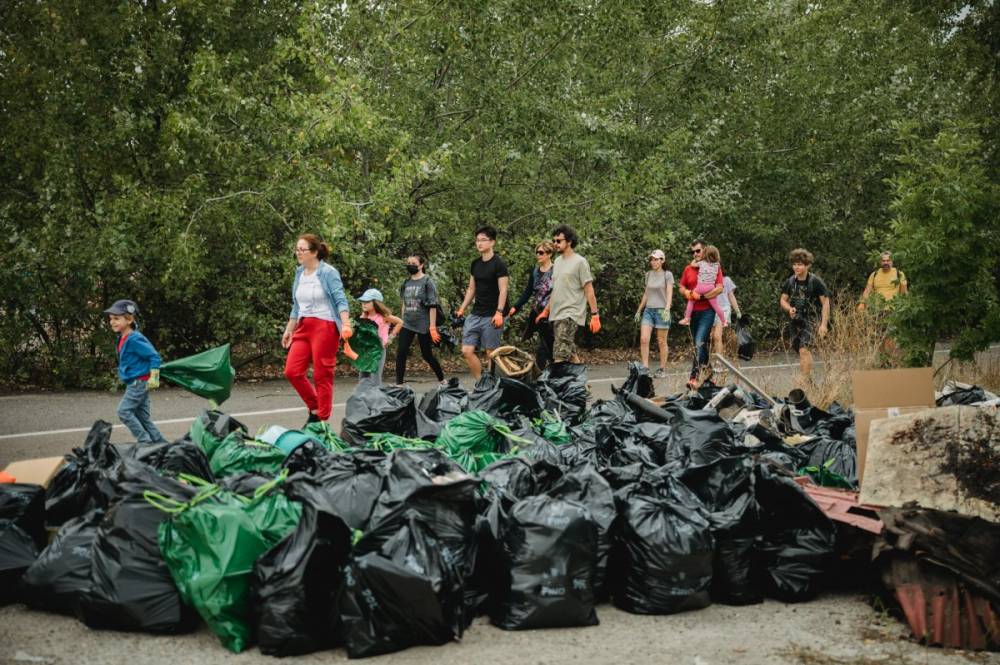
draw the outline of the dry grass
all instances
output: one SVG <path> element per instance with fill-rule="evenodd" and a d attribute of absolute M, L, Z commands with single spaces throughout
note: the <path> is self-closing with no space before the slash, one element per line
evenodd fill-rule
<path fill-rule="evenodd" d="M 952 380 L 976 385 L 995 393 L 1000 393 L 1000 355 L 990 351 L 979 353 L 973 362 L 945 361 L 939 368 L 935 378 L 935 384 L 938 389 L 948 380 Z"/>
<path fill-rule="evenodd" d="M 799 382 L 814 405 L 825 408 L 834 402 L 849 406 L 853 401 L 851 382 L 851 375 L 854 371 L 881 368 L 894 366 L 891 341 L 887 337 L 885 324 L 882 317 L 868 310 L 860 311 L 856 308 L 856 301 L 846 294 L 841 294 L 834 301 L 831 313 L 831 323 L 827 337 L 817 340 L 813 351 L 814 361 L 822 361 L 822 365 L 815 366 L 811 380 Z M 765 383 L 764 388 L 773 394 L 781 394 L 776 385 Z M 783 340 L 785 344 L 784 350 L 794 356 L 789 340 Z"/>

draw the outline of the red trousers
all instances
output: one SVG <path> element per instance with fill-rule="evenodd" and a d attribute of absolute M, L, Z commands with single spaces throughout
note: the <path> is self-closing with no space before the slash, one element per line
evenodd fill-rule
<path fill-rule="evenodd" d="M 310 411 L 314 411 L 321 420 L 328 420 L 331 414 L 333 401 L 333 382 L 340 337 L 338 328 L 334 322 L 311 317 L 299 319 L 298 325 L 294 331 L 286 359 L 284 374 Z M 307 379 L 307 372 L 311 361 L 313 368 L 313 384 Z"/>

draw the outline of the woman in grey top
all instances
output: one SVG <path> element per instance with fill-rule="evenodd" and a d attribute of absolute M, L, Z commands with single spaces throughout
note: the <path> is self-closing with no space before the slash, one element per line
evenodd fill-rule
<path fill-rule="evenodd" d="M 398 343 L 396 359 L 396 384 L 403 384 L 410 347 L 414 338 L 418 340 L 423 358 L 430 367 L 439 381 L 444 381 L 444 373 L 432 350 L 432 343 L 439 343 L 441 338 L 437 329 L 438 295 L 434 282 L 423 272 L 427 262 L 425 257 L 418 255 L 412 255 L 407 258 L 407 270 L 411 276 L 400 287 L 400 298 L 402 305 L 401 317 L 403 321 L 403 327 L 398 336 Z"/>
<path fill-rule="evenodd" d="M 670 313 L 674 280 L 672 273 L 664 268 L 665 256 L 662 250 L 656 249 L 649 254 L 650 269 L 645 274 L 644 292 L 635 315 L 635 320 L 641 323 L 640 348 L 641 361 L 644 366 L 649 367 L 649 350 L 652 331 L 656 330 L 659 349 L 660 368 L 655 373 L 655 378 L 662 378 L 665 374 L 668 358 L 667 334 L 671 323 Z"/>

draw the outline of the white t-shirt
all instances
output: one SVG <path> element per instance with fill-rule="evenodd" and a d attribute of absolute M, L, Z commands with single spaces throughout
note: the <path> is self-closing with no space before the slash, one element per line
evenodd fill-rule
<path fill-rule="evenodd" d="M 730 293 L 736 290 L 737 287 L 730 277 L 724 275 L 723 282 L 723 292 L 718 296 L 717 301 L 725 314 L 727 321 L 730 321 L 731 317 L 731 303 L 729 297 Z"/>
<path fill-rule="evenodd" d="M 299 318 L 310 317 L 335 322 L 332 308 L 319 280 L 318 271 L 314 271 L 310 276 L 303 272 L 300 277 L 295 296 L 299 309 Z"/>

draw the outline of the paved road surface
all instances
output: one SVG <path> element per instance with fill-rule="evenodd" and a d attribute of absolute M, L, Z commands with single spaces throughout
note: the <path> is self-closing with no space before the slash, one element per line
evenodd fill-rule
<path fill-rule="evenodd" d="M 122 392 L 76 391 L 60 393 L 35 393 L 0 396 L 0 470 L 11 461 L 30 458 L 62 455 L 82 443 L 94 420 L 103 419 L 114 424 L 113 441 L 121 444 L 131 440 L 128 432 L 116 417 L 116 409 Z M 267 425 L 302 426 L 307 414 L 298 397 L 286 381 L 277 380 L 257 383 L 237 383 L 231 397 L 223 406 L 225 412 L 236 415 L 253 432 Z M 165 386 L 153 393 L 151 410 L 157 425 L 169 440 L 179 437 L 189 430 L 191 422 L 207 405 L 206 401 L 177 388 Z M 784 356 L 754 362 L 748 372 L 766 385 L 789 388 L 794 375 L 793 367 Z M 588 373 L 594 398 L 611 398 L 611 385 L 621 385 L 628 372 L 624 364 L 591 367 Z M 338 432 L 346 401 L 355 389 L 356 380 L 337 378 L 331 423 Z M 664 394 L 681 390 L 686 377 L 678 364 L 667 378 L 657 381 L 657 392 Z M 434 382 L 425 380 L 410 383 L 418 397 L 435 386 Z M 464 385 L 471 388 L 471 376 L 461 376 Z"/>

